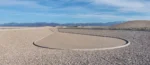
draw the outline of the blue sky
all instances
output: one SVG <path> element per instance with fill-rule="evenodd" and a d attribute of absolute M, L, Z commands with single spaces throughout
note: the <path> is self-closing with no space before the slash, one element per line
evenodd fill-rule
<path fill-rule="evenodd" d="M 150 1 L 146 0 L 0 0 L 0 23 L 4 23 L 15 22 L 21 23 L 38 22 L 48 22 L 67 23 L 83 23 L 90 22 L 90 23 L 94 22 L 98 23 L 99 22 L 109 22 L 118 21 L 137 20 L 149 20 L 150 18 Z"/>

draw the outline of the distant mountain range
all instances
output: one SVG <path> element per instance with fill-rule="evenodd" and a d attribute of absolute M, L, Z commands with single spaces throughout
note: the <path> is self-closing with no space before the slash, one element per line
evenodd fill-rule
<path fill-rule="evenodd" d="M 39 22 L 35 23 L 8 23 L 0 24 L 0 26 L 14 26 L 27 27 L 25 26 L 30 27 L 35 27 L 48 26 L 110 26 L 122 23 L 123 22 L 115 22 L 101 23 L 68 23 L 64 24 L 54 23 L 50 23 L 42 22 Z"/>

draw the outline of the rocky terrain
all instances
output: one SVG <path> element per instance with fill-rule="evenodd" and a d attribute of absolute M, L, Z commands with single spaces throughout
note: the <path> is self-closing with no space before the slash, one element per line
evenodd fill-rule
<path fill-rule="evenodd" d="M 33 43 L 34 41 L 51 34 L 53 29 L 51 28 L 45 27 L 47 28 L 40 28 L 27 30 L 23 30 L 1 31 L 0 34 L 0 64 L 3 65 L 150 65 L 150 51 L 149 53 L 150 47 L 150 32 L 140 31 L 136 31 L 110 30 L 94 30 L 74 29 L 59 29 L 60 32 L 66 32 L 75 33 L 86 34 L 95 35 L 106 36 L 117 37 L 125 39 L 131 42 L 131 44 L 127 47 L 122 48 L 118 49 L 108 50 L 98 51 L 100 50 L 90 51 L 70 50 L 66 50 L 48 49 L 34 46 Z"/>
<path fill-rule="evenodd" d="M 98 51 L 99 50 L 95 51 L 91 51 L 86 53 L 90 59 L 88 60 L 89 64 L 94 65 L 100 65 L 98 64 L 107 65 L 149 65 L 150 63 L 150 54 L 149 49 L 150 51 L 149 45 L 150 47 L 150 40 L 149 42 L 150 36 L 150 32 L 140 31 L 131 31 L 115 30 L 93 30 L 77 29 L 61 29 L 58 31 L 72 33 L 84 34 L 93 35 L 108 36 L 122 38 L 127 40 L 131 42 L 131 46 L 130 44 L 128 47 L 117 49 L 112 50 Z M 92 60 L 96 60 L 92 62 L 94 63 L 92 64 L 91 60 Z M 97 63 L 95 62 L 99 62 L 99 64 Z M 96 58 L 93 58 L 94 57 Z"/>

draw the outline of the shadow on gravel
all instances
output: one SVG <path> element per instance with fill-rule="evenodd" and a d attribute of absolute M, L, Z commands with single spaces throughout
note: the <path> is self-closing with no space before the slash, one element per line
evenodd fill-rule
<path fill-rule="evenodd" d="M 34 45 L 41 48 L 51 49 L 60 50 L 64 50 L 62 49 L 56 48 L 52 48 L 41 46 L 34 43 L 36 42 L 33 42 L 33 46 Z"/>

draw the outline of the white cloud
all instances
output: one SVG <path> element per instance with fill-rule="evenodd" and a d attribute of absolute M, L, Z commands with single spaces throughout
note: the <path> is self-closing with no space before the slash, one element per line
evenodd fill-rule
<path fill-rule="evenodd" d="M 147 16 L 131 16 L 124 18 L 127 20 L 150 20 L 150 15 L 145 15 Z"/>
<path fill-rule="evenodd" d="M 21 6 L 29 8 L 41 8 L 45 9 L 49 7 L 41 5 L 35 1 L 31 1 L 19 0 L 0 0 L 0 6 Z"/>
<path fill-rule="evenodd" d="M 127 8 L 139 8 L 144 7 L 144 4 L 138 1 L 124 0 L 92 0 L 95 2 L 93 3 L 100 4 L 104 4 L 118 7 Z"/>
<path fill-rule="evenodd" d="M 112 18 L 116 18 L 117 16 L 110 14 L 78 14 L 74 15 L 74 17 L 79 18 L 106 18 L 104 19 Z"/>
<path fill-rule="evenodd" d="M 0 10 L 0 12 L 3 12 L 13 16 L 13 15 L 24 16 L 30 16 L 41 17 L 58 18 L 65 17 L 69 19 L 70 18 L 81 18 L 81 19 L 83 18 L 88 20 L 89 19 L 96 19 L 100 20 L 102 19 L 107 21 L 108 20 L 113 20 L 111 21 L 120 20 L 138 20 L 142 19 L 149 20 L 150 18 L 150 9 L 149 4 L 150 2 L 135 0 L 130 1 L 132 0 L 89 0 L 91 1 L 86 1 L 87 2 L 91 2 L 91 3 L 99 6 L 104 5 L 106 5 L 116 7 L 116 10 L 120 11 L 118 12 L 110 12 L 100 11 L 102 12 L 97 11 L 91 12 L 90 9 L 89 9 L 82 7 L 67 7 L 57 8 L 53 8 L 51 11 L 60 11 L 61 13 L 58 14 L 57 12 L 56 13 L 40 12 L 39 13 L 33 12 L 35 13 L 31 12 L 23 12 L 19 11 L 15 10 L 17 11 Z M 21 6 L 29 8 L 35 8 L 39 9 L 39 7 L 42 11 L 42 9 L 46 9 L 48 8 L 50 10 L 48 6 L 44 6 L 40 4 L 36 1 L 15 0 L 0 0 L 0 6 Z M 137 12 L 141 12 L 148 15 L 143 16 L 137 15 L 132 15 L 134 16 L 129 15 L 123 16 L 123 14 L 119 12 L 130 12 L 128 11 Z M 74 12 L 70 14 L 66 11 L 69 11 Z M 66 13 L 62 13 L 62 12 L 63 11 L 67 12 Z M 86 0 L 77 0 L 80 1 L 84 1 Z M 118 15 L 115 13 L 119 13 Z M 102 7 L 105 8 L 105 7 L 106 6 Z M 57 2 L 56 4 L 58 4 Z M 86 13 L 83 13 L 84 12 Z"/>
<path fill-rule="evenodd" d="M 118 21 L 116 20 L 120 21 L 118 20 L 122 21 L 125 20 L 123 21 L 134 20 L 150 20 L 150 15 L 141 15 L 143 16 L 138 15 L 126 16 L 121 15 L 107 14 L 79 14 L 71 16 L 75 18 L 79 18 L 92 19 L 96 19 L 108 21 L 109 19 L 111 23 L 111 21 Z"/>
<path fill-rule="evenodd" d="M 57 18 L 55 19 L 59 18 L 57 19 L 62 18 L 68 18 L 68 19 L 72 18 L 79 19 L 80 20 L 81 18 L 81 20 L 84 19 L 88 20 L 89 19 L 100 21 L 102 20 L 111 22 L 112 21 L 118 21 L 133 20 L 150 20 L 150 15 L 146 15 L 140 16 L 141 15 L 136 16 L 138 15 L 126 16 L 121 15 L 109 14 L 111 13 L 108 14 L 104 13 L 106 14 L 98 13 L 100 14 L 95 13 L 81 14 L 71 14 L 63 13 L 59 14 L 55 13 L 42 13 L 44 12 L 39 13 L 33 12 L 34 13 L 28 12 L 23 12 L 6 10 L 0 10 L 0 12 L 5 13 L 7 13 L 6 17 L 7 16 L 29 16 L 34 18 L 35 17 L 48 17 L 49 19 L 53 19 Z"/>
<path fill-rule="evenodd" d="M 117 10 L 122 12 L 126 11 L 129 12 L 127 11 L 138 12 L 149 12 L 150 10 L 149 4 L 150 2 L 148 1 L 134 0 L 90 0 L 93 4 L 98 5 L 106 5 L 110 6 L 117 7 Z"/>

